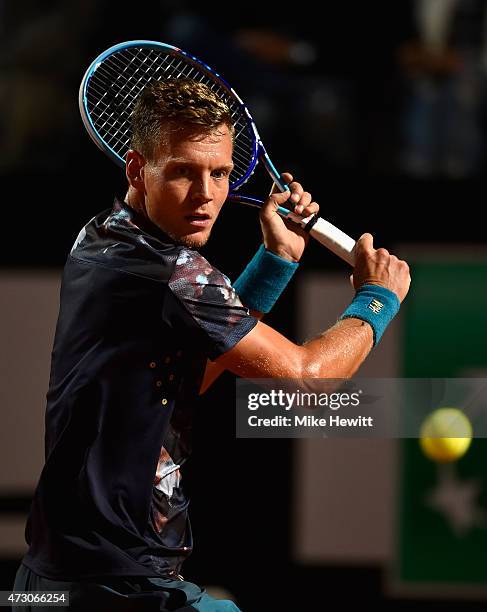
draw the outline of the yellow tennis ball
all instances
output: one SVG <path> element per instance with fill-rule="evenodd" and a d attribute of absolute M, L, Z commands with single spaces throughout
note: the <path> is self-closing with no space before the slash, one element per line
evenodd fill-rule
<path fill-rule="evenodd" d="M 426 456 L 434 461 L 443 463 L 456 461 L 465 454 L 470 445 L 472 437 L 472 427 L 470 421 L 461 410 L 454 408 L 439 408 L 431 413 L 422 424 L 420 432 L 420 445 Z"/>

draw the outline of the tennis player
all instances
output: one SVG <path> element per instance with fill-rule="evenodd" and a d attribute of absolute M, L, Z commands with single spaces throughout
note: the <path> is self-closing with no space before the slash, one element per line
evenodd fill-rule
<path fill-rule="evenodd" d="M 17 573 L 14 590 L 70 592 L 70 611 L 237 611 L 235 602 L 216 599 L 182 576 L 182 566 L 193 546 L 183 479 L 184 468 L 191 451 L 192 406 L 195 398 L 225 369 L 244 377 L 315 377 L 348 378 L 355 373 L 398 310 L 410 286 L 408 265 L 383 249 L 376 250 L 368 233 L 357 242 L 353 281 L 357 294 L 336 325 L 300 346 L 259 320 L 269 312 L 298 267 L 308 236 L 275 212 L 290 196 L 273 190 L 260 213 L 263 243 L 240 277 L 233 283 L 197 252 L 206 242 L 225 202 L 232 168 L 232 122 L 229 110 L 204 84 L 185 80 L 154 84 L 141 95 L 133 113 L 133 138 L 126 162 L 128 189 L 125 199 L 97 215 L 82 229 L 68 257 L 64 270 L 47 401 L 45 445 L 46 459 L 34 497 L 26 529 L 28 548 Z M 308 217 L 319 210 L 318 204 L 289 173 L 285 175 L 296 212 Z"/>

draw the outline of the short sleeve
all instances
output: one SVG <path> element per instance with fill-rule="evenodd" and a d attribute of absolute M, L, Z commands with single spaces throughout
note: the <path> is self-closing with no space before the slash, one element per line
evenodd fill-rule
<path fill-rule="evenodd" d="M 202 256 L 198 252 L 187 249 L 182 249 L 179 254 L 171 277 L 168 284 L 169 289 L 179 304 L 187 313 L 192 323 L 200 333 L 195 334 L 194 341 L 200 340 L 205 344 L 203 348 L 210 359 L 215 359 L 235 346 L 259 321 L 249 313 L 248 309 L 243 306 L 230 281 L 227 277 L 214 267 Z"/>

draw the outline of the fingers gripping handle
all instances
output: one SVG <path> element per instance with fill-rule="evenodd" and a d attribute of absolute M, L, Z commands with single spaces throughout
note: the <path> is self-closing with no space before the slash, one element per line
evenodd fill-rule
<path fill-rule="evenodd" d="M 308 230 L 310 235 L 319 242 L 354 267 L 355 259 L 354 253 L 355 241 L 343 232 L 331 224 L 323 219 L 314 215 L 304 218 L 291 212 L 290 210 L 280 206 L 277 211 L 282 217 L 287 218 L 298 224 L 303 228 Z M 233 193 L 227 198 L 231 201 L 237 202 L 258 208 L 262 208 L 263 202 L 260 200 L 239 194 Z M 289 207 L 294 206 L 294 203 L 288 202 Z M 310 224 L 309 230 L 306 226 Z"/>
<path fill-rule="evenodd" d="M 295 222 L 308 231 L 311 236 L 327 248 L 352 266 L 355 266 L 355 261 L 354 248 L 356 243 L 352 238 L 324 219 L 316 215 L 312 215 L 306 218 L 298 215 L 283 207 L 288 205 L 291 210 L 295 204 L 288 200 L 285 205 L 278 208 L 278 212 L 283 216 Z M 268 168 L 275 183 L 282 192 L 289 191 L 289 187 L 285 183 L 273 166 L 274 173 Z"/>
<path fill-rule="evenodd" d="M 310 225 L 309 234 L 315 239 L 353 267 L 355 263 L 355 259 L 354 248 L 356 243 L 352 238 L 324 219 L 320 217 L 316 218 L 316 215 L 312 215 L 306 218 L 301 217 L 289 211 L 285 216 L 298 224 L 306 230 L 309 223 Z"/>

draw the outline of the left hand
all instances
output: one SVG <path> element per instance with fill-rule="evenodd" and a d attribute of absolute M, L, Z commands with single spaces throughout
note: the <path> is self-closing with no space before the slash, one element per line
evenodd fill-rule
<path fill-rule="evenodd" d="M 291 174 L 283 172 L 282 177 L 290 191 L 282 192 L 274 185 L 268 198 L 261 209 L 260 219 L 264 243 L 266 249 L 283 258 L 295 262 L 299 261 L 310 236 L 297 224 L 280 216 L 277 211 L 279 206 L 289 207 L 285 203 L 290 199 L 295 204 L 293 212 L 303 217 L 307 217 L 319 211 L 319 205 L 313 201 L 310 193 L 305 191 L 300 183 L 294 182 Z"/>

